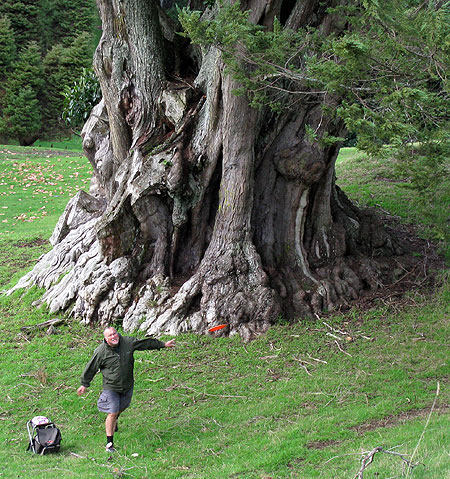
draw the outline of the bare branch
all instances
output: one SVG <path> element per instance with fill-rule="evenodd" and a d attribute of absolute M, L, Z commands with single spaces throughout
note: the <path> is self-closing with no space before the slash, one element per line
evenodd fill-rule
<path fill-rule="evenodd" d="M 408 464 L 408 468 L 414 468 L 421 463 L 412 463 L 410 459 L 409 461 L 404 454 L 397 453 L 390 450 L 386 450 L 379 446 L 373 449 L 373 450 L 369 452 L 363 457 L 361 467 L 354 479 L 363 479 L 363 475 L 365 470 L 373 461 L 375 455 L 379 452 L 383 453 L 397 456 L 401 458 L 401 460 Z"/>
<path fill-rule="evenodd" d="M 351 357 L 352 357 L 352 355 L 344 350 L 342 348 L 337 340 L 335 340 L 335 342 L 339 350 L 343 353 Z"/>
<path fill-rule="evenodd" d="M 305 364 L 307 364 L 312 365 L 312 364 L 303 360 L 299 358 L 293 357 L 294 360 L 300 363 L 300 365 L 306 372 L 309 376 L 313 376 L 312 375 L 309 371 Z"/>
<path fill-rule="evenodd" d="M 430 421 L 431 417 L 432 414 L 436 405 L 437 399 L 439 395 L 440 391 L 440 383 L 438 380 L 437 387 L 435 397 L 432 406 L 422 433 L 416 446 L 411 457 L 411 462 L 414 457 L 419 447 Z M 408 468 L 406 476 L 406 478 L 408 478 L 413 467 L 414 467 L 412 464 L 408 464 Z"/>

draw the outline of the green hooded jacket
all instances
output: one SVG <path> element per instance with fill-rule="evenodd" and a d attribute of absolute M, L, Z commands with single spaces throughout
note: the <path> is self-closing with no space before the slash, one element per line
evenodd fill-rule
<path fill-rule="evenodd" d="M 134 365 L 134 351 L 139 350 L 161 349 L 165 347 L 165 343 L 153 338 L 139 339 L 132 337 L 118 335 L 120 338 L 118 346 L 114 347 L 109 346 L 105 341 L 95 349 L 93 356 L 87 365 L 81 377 L 81 385 L 88 387 L 96 373 L 100 371 L 103 377 L 103 389 L 110 390 L 120 393 L 125 393 L 134 385 L 134 377 L 133 373 Z"/>

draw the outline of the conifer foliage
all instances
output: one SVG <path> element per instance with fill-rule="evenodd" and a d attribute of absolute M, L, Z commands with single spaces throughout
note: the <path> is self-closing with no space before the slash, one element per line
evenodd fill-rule
<path fill-rule="evenodd" d="M 63 102 L 63 91 L 66 86 L 76 81 L 84 69 L 91 67 L 98 13 L 94 2 L 90 0 L 4 0 L 0 6 L 0 138 L 3 142 L 17 139 L 22 146 L 32 144 L 38 137 L 50 137 L 61 132 L 65 127 L 61 117 Z"/>

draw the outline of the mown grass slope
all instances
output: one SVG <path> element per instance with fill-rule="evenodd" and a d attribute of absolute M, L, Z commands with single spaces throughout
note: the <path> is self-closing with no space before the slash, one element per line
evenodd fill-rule
<path fill-rule="evenodd" d="M 85 398 L 76 396 L 80 373 L 101 338 L 101 329 L 87 328 L 60 314 L 66 321 L 52 335 L 43 330 L 24 331 L 20 328 L 54 318 L 42 307 L 32 306 L 42 292 L 36 290 L 0 297 L 1 388 L 0 411 L 0 477 L 43 478 L 201 478 L 322 479 L 353 478 L 361 468 L 361 459 L 376 447 L 384 448 L 365 469 L 364 478 L 409 477 L 419 479 L 439 479 L 450 477 L 449 363 L 450 291 L 448 277 L 443 271 L 434 290 L 413 289 L 403 299 L 382 297 L 370 307 L 356 308 L 347 313 L 288 323 L 281 322 L 257 340 L 246 345 L 238 338 L 215 338 L 211 336 L 181 335 L 174 350 L 136 353 L 136 387 L 132 406 L 120 420 L 120 429 L 115 438 L 118 452 L 112 456 L 104 453 L 104 420 L 95 407 L 102 380 L 97 376 Z M 38 256 L 50 247 L 46 241 L 68 198 L 80 187 L 86 188 L 89 172 L 81 154 L 62 156 L 43 150 L 0 147 L 1 172 L 5 174 L 0 191 L 7 207 L 0 226 L 0 287 L 4 289 L 30 268 Z M 343 188 L 362 204 L 373 199 L 362 194 L 363 187 L 376 192 L 381 178 L 360 167 L 363 160 L 354 150 L 344 150 L 337 171 Z M 40 413 L 51 418 L 62 430 L 62 451 L 56 455 L 41 457 L 26 452 L 27 441 L 26 422 Z M 381 188 L 378 203 L 385 210 L 424 227 L 422 234 L 435 235 L 417 213 L 419 200 L 411 195 L 407 209 L 396 188 Z M 27 186 L 14 164 L 33 163 L 35 171 L 42 171 L 42 185 Z M 36 216 L 32 221 L 19 221 L 19 215 Z M 37 215 L 43 205 L 48 215 Z M 62 175 L 59 182 L 49 175 Z"/>

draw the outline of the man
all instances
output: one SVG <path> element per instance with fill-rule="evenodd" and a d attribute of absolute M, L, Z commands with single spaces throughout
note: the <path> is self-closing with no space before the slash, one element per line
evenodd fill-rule
<path fill-rule="evenodd" d="M 93 356 L 87 365 L 81 377 L 81 385 L 76 392 L 79 396 L 85 393 L 96 373 L 100 370 L 103 377 L 103 390 L 100 395 L 97 405 L 99 411 L 107 413 L 105 425 L 107 439 L 106 452 L 115 452 L 113 434 L 117 429 L 117 420 L 121 413 L 130 405 L 133 392 L 134 378 L 133 372 L 134 368 L 134 360 L 133 353 L 137 350 L 145 350 L 175 347 L 175 340 L 171 340 L 165 343 L 153 338 L 139 339 L 132 337 L 122 336 L 112 327 L 107 327 L 104 331 L 104 341 L 95 350 Z"/>

